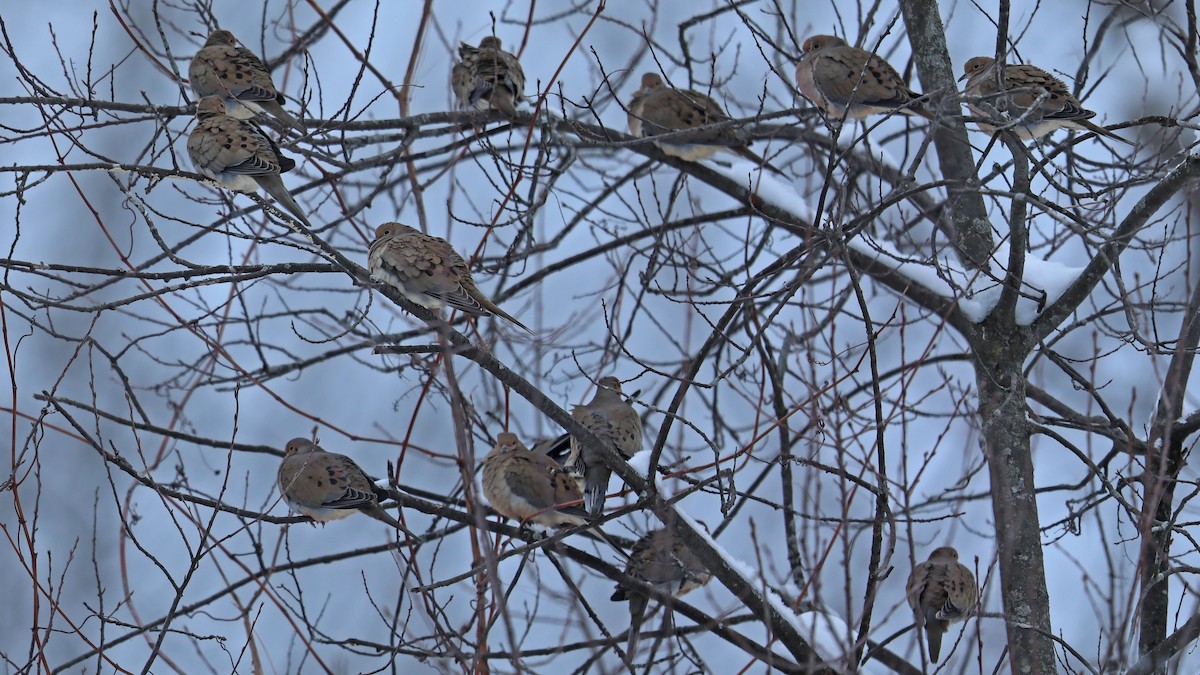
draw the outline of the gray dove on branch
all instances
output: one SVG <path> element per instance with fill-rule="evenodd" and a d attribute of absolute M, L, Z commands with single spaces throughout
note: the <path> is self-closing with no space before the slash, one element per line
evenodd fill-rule
<path fill-rule="evenodd" d="M 511 118 L 516 114 L 516 104 L 522 100 L 525 81 L 523 69 L 515 56 L 501 48 L 501 42 L 496 36 L 485 36 L 476 47 L 461 42 L 459 49 L 460 60 L 453 66 L 451 73 L 451 85 L 461 107 L 481 110 L 496 109 Z"/>
<path fill-rule="evenodd" d="M 280 175 L 295 168 L 295 161 L 282 154 L 276 144 L 253 122 L 227 116 L 224 100 L 217 96 L 208 96 L 198 101 L 196 114 L 199 122 L 189 136 L 187 144 L 188 153 L 197 172 L 236 192 L 256 193 L 261 187 L 309 229 L 312 225 L 281 180 Z"/>
<path fill-rule="evenodd" d="M 897 112 L 933 119 L 933 115 L 919 104 L 920 94 L 910 89 L 895 69 L 882 58 L 868 51 L 848 45 L 843 39 L 830 35 L 816 35 L 808 38 L 802 45 L 802 55 L 796 66 L 796 84 L 801 93 L 830 119 L 863 119 L 871 115 Z"/>
<path fill-rule="evenodd" d="M 975 607 L 978 593 L 976 582 L 972 571 L 958 561 L 958 552 L 953 547 L 940 547 L 932 552 L 929 559 L 915 566 L 907 582 L 906 593 L 908 603 L 913 610 L 917 624 L 924 627 L 930 660 L 936 663 L 939 659 L 943 637 L 950 624 L 964 620 Z"/>
<path fill-rule="evenodd" d="M 627 460 L 642 449 L 642 422 L 636 411 L 623 397 L 620 380 L 610 375 L 597 380 L 597 390 L 592 400 L 586 404 L 574 406 L 572 413 L 573 418 L 605 442 L 611 444 Z M 600 453 L 589 447 L 585 447 L 576 438 L 571 437 L 571 457 L 566 463 L 573 472 L 584 475 L 584 496 L 587 509 L 593 518 L 603 511 L 607 489 L 612 470 Z"/>
<path fill-rule="evenodd" d="M 229 116 L 245 120 L 265 111 L 302 134 L 308 132 L 302 124 L 282 108 L 285 99 L 275 86 L 265 65 L 254 53 L 239 45 L 231 32 L 217 29 L 209 35 L 204 46 L 193 58 L 189 67 L 189 82 L 196 97 L 218 96 L 224 98 Z"/>
<path fill-rule="evenodd" d="M 405 298 L 422 307 L 434 310 L 446 306 L 474 315 L 500 317 L 531 333 L 530 329 L 494 304 L 475 284 L 468 264 L 445 239 L 428 235 L 402 223 L 390 222 L 379 226 L 368 254 L 368 269 L 373 276 L 400 292 Z"/>
<path fill-rule="evenodd" d="M 1009 128 L 1023 141 L 1038 139 L 1058 129 L 1071 129 L 1091 132 L 1129 145 L 1133 143 L 1088 120 L 1097 114 L 1083 107 L 1062 81 L 1042 69 L 1026 64 L 1006 64 L 1001 76 L 992 57 L 978 56 L 967 61 L 960 81 L 966 80 L 966 94 L 1007 113 L 1013 122 Z M 975 116 L 986 118 L 992 117 L 988 113 L 968 100 L 967 106 Z M 977 126 L 983 131 L 994 134 L 1001 125 L 977 121 Z"/>
<path fill-rule="evenodd" d="M 356 512 L 361 512 L 415 538 L 408 529 L 379 506 L 379 502 L 388 498 L 388 492 L 374 484 L 354 460 L 345 455 L 329 452 L 306 438 L 292 438 L 285 447 L 285 457 L 279 466 L 277 480 L 283 498 L 291 509 L 322 523 L 347 517 Z"/>
<path fill-rule="evenodd" d="M 624 573 L 675 597 L 680 597 L 708 583 L 712 577 L 699 557 L 682 543 L 670 529 L 655 529 L 643 535 L 633 546 Z M 636 587 L 618 584 L 610 600 L 617 601 L 628 600 L 631 619 L 628 637 L 628 652 L 632 655 L 635 651 L 650 598 Z"/>
<path fill-rule="evenodd" d="M 581 505 L 582 495 L 574 480 L 555 462 L 544 455 L 531 452 L 521 442 L 514 433 L 504 432 L 497 435 L 497 443 L 483 461 L 482 482 L 484 494 L 493 508 L 499 513 L 522 523 L 532 523 L 550 527 L 563 527 L 586 524 L 586 513 Z"/>
<path fill-rule="evenodd" d="M 781 171 L 749 149 L 750 136 L 743 128 L 729 125 L 707 129 L 703 128 L 728 122 L 732 119 L 714 99 L 698 91 L 677 89 L 667 86 L 659 74 L 650 72 L 642 76 L 641 85 L 629 102 L 627 119 L 631 135 L 640 138 L 655 138 L 655 145 L 666 154 L 693 162 L 708 158 L 722 150 L 737 154 L 780 175 Z M 663 135 L 693 129 L 701 130 L 676 137 L 656 138 Z"/>

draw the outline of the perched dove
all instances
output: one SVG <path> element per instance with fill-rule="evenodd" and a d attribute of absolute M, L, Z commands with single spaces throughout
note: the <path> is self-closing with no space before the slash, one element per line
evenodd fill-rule
<path fill-rule="evenodd" d="M 514 434 L 505 432 L 498 434 L 495 447 L 483 460 L 483 491 L 489 502 L 496 511 L 509 518 L 551 527 L 585 525 L 587 515 L 580 504 L 582 496 L 576 484 L 557 463 L 543 455 L 534 453 L 527 449 Z"/>
<path fill-rule="evenodd" d="M 642 76 L 641 86 L 634 94 L 628 106 L 628 123 L 631 135 L 640 138 L 647 138 L 721 124 L 732 120 L 713 98 L 699 92 L 668 87 L 657 73 L 648 72 Z M 748 148 L 749 134 L 741 127 L 723 126 L 655 141 L 656 145 L 666 154 L 693 162 L 708 158 L 720 150 L 725 150 L 742 156 L 778 174 L 783 173 Z"/>
<path fill-rule="evenodd" d="M 203 48 L 194 56 L 189 68 L 189 80 L 196 97 L 219 96 L 225 99 L 229 115 L 239 119 L 248 119 L 264 111 L 303 134 L 308 130 L 281 107 L 285 100 L 276 88 L 264 63 L 249 50 L 238 45 L 233 34 L 225 30 L 216 30 L 209 35 Z"/>
<path fill-rule="evenodd" d="M 283 155 L 276 144 L 253 122 L 236 119 L 225 114 L 225 103 L 219 96 L 209 96 L 198 101 L 196 114 L 199 122 L 190 134 L 187 145 L 188 153 L 197 172 L 217 181 L 229 189 L 240 192 L 254 193 L 261 187 L 307 227 L 312 226 L 281 180 L 280 175 L 295 168 L 295 161 Z"/>
<path fill-rule="evenodd" d="M 628 459 L 642 449 L 642 423 L 635 409 L 623 398 L 620 380 L 615 377 L 608 376 L 598 379 L 596 393 L 590 403 L 574 406 L 572 417 L 604 441 L 613 444 L 623 457 Z M 602 512 L 606 493 L 612 469 L 595 450 L 582 445 L 572 436 L 570 470 L 584 475 L 584 498 L 589 513 L 594 518 Z"/>
<path fill-rule="evenodd" d="M 461 106 L 480 110 L 495 109 L 510 117 L 516 115 L 516 104 L 522 100 L 525 82 L 525 76 L 520 64 L 515 56 L 501 49 L 501 41 L 494 36 L 485 36 L 476 47 L 461 42 L 459 49 L 460 60 L 452 67 L 451 84 Z"/>
<path fill-rule="evenodd" d="M 808 38 L 802 45 L 802 55 L 796 66 L 796 84 L 801 93 L 830 118 L 863 119 L 871 115 L 898 112 L 933 119 L 933 115 L 916 101 L 922 95 L 910 89 L 895 69 L 879 56 L 848 44 L 839 37 L 827 35 L 817 35 Z"/>
<path fill-rule="evenodd" d="M 655 529 L 643 535 L 633 546 L 624 572 L 663 592 L 679 597 L 706 584 L 711 580 L 711 576 L 700 559 L 667 529 Z M 628 600 L 631 618 L 628 639 L 628 652 L 632 655 L 635 650 L 650 598 L 635 587 L 628 587 L 618 584 L 610 600 L 617 601 Z"/>
<path fill-rule="evenodd" d="M 415 537 L 407 528 L 383 510 L 378 503 L 388 497 L 387 492 L 374 484 L 350 457 L 326 451 L 318 445 L 304 438 L 292 438 L 285 446 L 285 456 L 278 470 L 278 483 L 284 499 L 291 509 L 320 522 L 342 519 L 358 510 L 399 530 L 411 537 Z"/>
<path fill-rule="evenodd" d="M 409 226 L 390 221 L 379 226 L 376 231 L 376 237 L 369 250 L 368 267 L 372 275 L 400 292 L 404 297 L 418 305 L 433 310 L 446 306 L 474 315 L 502 317 L 532 334 L 526 326 L 499 308 L 478 289 L 466 261 L 442 238 L 427 235 Z"/>
<path fill-rule="evenodd" d="M 960 81 L 967 80 L 965 92 L 1008 114 L 1015 121 L 1011 129 L 1022 141 L 1034 140 L 1060 128 L 1088 131 L 1127 144 L 1133 143 L 1089 121 L 1097 113 L 1086 109 L 1061 80 L 1035 66 L 1008 64 L 1003 69 L 1003 96 L 999 90 L 994 58 L 978 56 L 967 61 Z M 988 113 L 968 101 L 968 107 L 974 115 L 987 118 Z M 988 133 L 995 133 L 997 125 L 978 122 L 978 127 Z"/>
<path fill-rule="evenodd" d="M 937 663 L 940 654 L 942 639 L 950 624 L 965 619 L 975 606 L 977 598 L 977 587 L 975 579 L 970 569 L 958 562 L 958 552 L 953 547 L 941 547 L 934 550 L 926 561 L 916 565 L 907 582 L 906 594 L 909 605 L 913 608 L 917 623 L 924 626 L 930 660 Z"/>

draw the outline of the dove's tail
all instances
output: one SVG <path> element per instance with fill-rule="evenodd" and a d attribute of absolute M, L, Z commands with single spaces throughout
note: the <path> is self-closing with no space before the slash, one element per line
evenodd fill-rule
<path fill-rule="evenodd" d="M 281 204 L 294 216 L 309 229 L 313 229 L 312 225 L 308 220 L 303 211 L 291 195 L 278 175 L 255 177 L 265 191 Z"/>

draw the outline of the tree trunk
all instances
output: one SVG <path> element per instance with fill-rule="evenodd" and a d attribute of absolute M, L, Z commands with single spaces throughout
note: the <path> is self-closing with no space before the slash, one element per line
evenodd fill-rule
<path fill-rule="evenodd" d="M 1009 338 L 999 332 L 990 334 L 985 325 L 980 332 L 981 341 L 976 343 L 976 372 L 983 445 L 988 462 L 998 555 L 1003 611 L 1007 627 L 1009 656 L 1013 673 L 1043 674 L 1056 672 L 1056 662 L 1050 622 L 1048 594 L 1045 577 L 1033 467 L 1030 452 L 1030 426 L 1027 414 L 1025 380 L 1021 370 L 1023 358 L 996 348 Z M 986 358 L 998 353 L 999 359 Z"/>

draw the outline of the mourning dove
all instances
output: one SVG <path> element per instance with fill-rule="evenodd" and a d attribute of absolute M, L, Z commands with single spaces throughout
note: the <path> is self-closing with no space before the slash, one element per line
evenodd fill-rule
<path fill-rule="evenodd" d="M 307 227 L 312 226 L 281 180 L 280 175 L 294 168 L 296 162 L 282 154 L 276 144 L 253 122 L 236 119 L 225 114 L 225 103 L 221 97 L 209 96 L 198 101 L 196 114 L 199 122 L 190 134 L 187 145 L 188 153 L 197 172 L 215 180 L 231 190 L 253 194 L 261 187 Z"/>
<path fill-rule="evenodd" d="M 203 48 L 193 57 L 189 69 L 189 82 L 197 97 L 219 96 L 225 99 L 229 115 L 239 119 L 248 119 L 264 111 L 303 134 L 308 130 L 281 107 L 285 99 L 276 88 L 266 67 L 258 57 L 247 49 L 238 45 L 233 34 L 225 30 L 216 30 L 209 35 Z"/>
<path fill-rule="evenodd" d="M 967 80 L 966 93 L 1008 114 L 1014 122 L 1010 129 L 1023 141 L 1034 140 L 1060 128 L 1088 131 L 1127 144 L 1134 144 L 1089 121 L 1096 113 L 1083 107 L 1062 81 L 1043 70 L 1031 65 L 1007 64 L 1003 70 L 1003 97 L 999 90 L 994 58 L 978 56 L 967 61 L 960 81 Z M 991 116 L 969 100 L 967 105 L 974 115 L 986 118 Z M 976 122 L 979 128 L 988 133 L 995 133 L 998 125 Z"/>
<path fill-rule="evenodd" d="M 596 393 L 590 403 L 574 406 L 572 417 L 602 440 L 615 446 L 622 456 L 628 459 L 642 449 L 642 423 L 635 409 L 623 398 L 620 380 L 611 376 L 598 379 Z M 608 485 L 612 470 L 597 450 L 582 445 L 572 436 L 571 441 L 571 458 L 568 471 L 575 471 L 584 475 L 584 498 L 589 513 L 594 518 L 602 512 Z"/>
<path fill-rule="evenodd" d="M 693 90 L 684 90 L 668 87 L 656 72 L 642 75 L 641 86 L 634 94 L 628 106 L 628 123 L 631 135 L 640 138 L 647 138 L 729 122 L 731 118 L 713 98 Z M 722 126 L 655 141 L 655 145 L 669 155 L 693 162 L 708 158 L 720 150 L 725 150 L 742 156 L 778 174 L 783 173 L 748 148 L 750 136 L 742 127 Z"/>
<path fill-rule="evenodd" d="M 443 239 L 425 234 L 409 226 L 390 221 L 379 226 L 376 231 L 376 237 L 369 250 L 368 267 L 372 275 L 400 292 L 405 298 L 425 308 L 436 309 L 446 306 L 474 315 L 502 317 L 532 334 L 526 326 L 499 308 L 482 293 L 475 284 L 466 261 Z"/>
<path fill-rule="evenodd" d="M 511 519 L 553 527 L 585 525 L 587 515 L 580 504 L 582 496 L 576 484 L 558 464 L 544 455 L 534 453 L 527 449 L 513 433 L 498 433 L 496 445 L 483 460 L 483 491 L 492 507 L 501 514 Z"/>
<path fill-rule="evenodd" d="M 375 485 L 351 458 L 341 454 L 328 452 L 313 442 L 304 438 L 292 438 L 285 447 L 285 456 L 278 470 L 278 484 L 284 499 L 291 509 L 322 523 L 347 517 L 357 510 L 387 524 L 413 538 L 414 536 L 406 527 L 383 510 L 377 503 L 388 498 L 388 492 Z"/>
<path fill-rule="evenodd" d="M 688 548 L 669 529 L 655 529 L 643 535 L 633 546 L 625 568 L 625 573 L 663 592 L 679 597 L 706 584 L 711 580 L 711 576 L 698 556 Z M 630 622 L 628 641 L 628 651 L 631 655 L 635 650 L 649 600 L 648 596 L 635 587 L 618 584 L 610 600 L 617 601 L 629 600 Z"/>
<path fill-rule="evenodd" d="M 501 41 L 494 36 L 485 36 L 476 47 L 461 42 L 459 49 L 460 60 L 452 67 L 451 84 L 461 106 L 480 110 L 495 109 L 512 118 L 516 113 L 516 104 L 522 100 L 525 81 L 525 76 L 520 64 L 515 56 L 501 49 Z"/>
<path fill-rule="evenodd" d="M 913 608 L 917 624 L 923 625 L 931 661 L 937 662 L 940 654 L 942 639 L 950 624 L 965 619 L 976 605 L 977 587 L 975 579 L 970 569 L 958 562 L 958 552 L 953 547 L 941 547 L 934 550 L 926 561 L 916 565 L 907 582 L 906 594 L 909 606 Z"/>
<path fill-rule="evenodd" d="M 802 45 L 802 55 L 796 66 L 796 84 L 801 93 L 830 118 L 863 119 L 871 115 L 898 112 L 933 119 L 933 115 L 916 101 L 922 95 L 910 89 L 895 69 L 879 56 L 865 50 L 848 45 L 843 39 L 829 35 L 816 35 L 808 38 Z"/>

